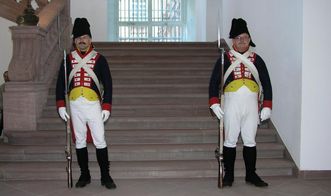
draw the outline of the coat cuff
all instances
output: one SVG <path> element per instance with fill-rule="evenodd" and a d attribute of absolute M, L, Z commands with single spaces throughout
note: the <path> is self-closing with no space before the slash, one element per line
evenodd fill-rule
<path fill-rule="evenodd" d="M 213 105 L 214 104 L 219 103 L 219 98 L 217 97 L 211 97 L 209 100 L 209 106 Z"/>
<path fill-rule="evenodd" d="M 111 112 L 111 104 L 107 103 L 103 103 L 102 106 L 102 110 L 107 110 Z"/>
<path fill-rule="evenodd" d="M 66 107 L 65 101 L 63 100 L 60 100 L 56 101 L 56 103 L 57 109 L 61 107 Z"/>
<path fill-rule="evenodd" d="M 268 100 L 264 100 L 266 101 L 263 101 L 262 108 L 267 107 L 271 109 L 272 109 L 272 101 Z"/>

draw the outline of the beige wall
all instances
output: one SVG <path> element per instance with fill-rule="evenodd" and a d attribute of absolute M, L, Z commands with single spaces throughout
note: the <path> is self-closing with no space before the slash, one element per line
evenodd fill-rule
<path fill-rule="evenodd" d="M 91 26 L 91 32 L 93 40 L 94 41 L 105 41 L 108 39 L 107 30 L 108 29 L 107 24 L 107 4 L 108 0 L 98 0 L 94 1 L 88 0 L 71 0 L 71 12 L 72 22 L 74 22 L 75 18 L 78 17 L 80 18 L 83 17 L 87 18 Z"/>
<path fill-rule="evenodd" d="M 329 8 L 331 7 L 331 1 L 327 0 L 318 0 L 314 1 L 304 0 L 303 7 L 303 39 L 302 78 L 302 91 L 301 134 L 301 144 L 300 149 L 301 155 L 300 159 L 301 163 L 300 167 L 304 170 L 331 170 L 331 157 L 327 152 L 331 151 L 330 139 L 331 135 L 330 127 L 331 91 L 328 84 L 330 76 L 329 72 L 330 68 L 330 62 L 327 60 L 329 55 L 331 42 L 329 38 L 331 34 L 331 27 L 330 23 L 331 13 Z"/>

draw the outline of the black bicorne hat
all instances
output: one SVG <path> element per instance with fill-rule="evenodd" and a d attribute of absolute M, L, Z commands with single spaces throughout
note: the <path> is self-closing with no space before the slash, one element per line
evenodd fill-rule
<path fill-rule="evenodd" d="M 88 35 L 92 38 L 90 30 L 90 25 L 86 18 L 76 18 L 74 24 L 72 32 L 73 38 L 74 39 L 83 35 Z"/>
<path fill-rule="evenodd" d="M 246 33 L 251 37 L 247 27 L 247 25 L 246 21 L 241 18 L 235 19 L 235 17 L 232 21 L 231 29 L 229 34 L 229 38 L 233 38 L 232 39 L 243 33 Z M 250 40 L 250 46 L 254 47 L 256 46 L 252 41 L 252 37 Z"/>

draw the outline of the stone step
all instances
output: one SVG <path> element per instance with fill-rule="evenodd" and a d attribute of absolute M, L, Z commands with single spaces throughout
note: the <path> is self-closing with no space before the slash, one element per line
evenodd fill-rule
<path fill-rule="evenodd" d="M 96 49 L 100 50 L 121 49 L 127 50 L 134 49 L 144 49 L 163 50 L 167 50 L 180 49 L 184 50 L 189 49 L 204 49 L 202 50 L 210 49 L 217 50 L 217 43 L 215 42 L 93 42 L 94 45 Z M 221 40 L 221 45 L 226 45 L 225 41 Z"/>
<path fill-rule="evenodd" d="M 128 76 L 136 76 L 140 77 L 153 76 L 169 76 L 182 77 L 189 76 L 193 77 L 198 76 L 204 76 L 212 74 L 210 70 L 112 70 L 111 73 L 112 77 L 116 78 Z"/>
<path fill-rule="evenodd" d="M 183 64 L 172 64 L 168 65 L 162 64 L 157 65 L 151 64 L 148 65 L 136 64 L 128 66 L 124 66 L 120 64 L 110 64 L 110 70 L 111 72 L 115 71 L 119 72 L 120 71 L 147 71 L 145 72 L 152 71 L 175 71 L 179 72 L 186 71 L 207 71 L 211 72 L 213 67 L 213 64 L 192 64 L 194 65 L 188 64 L 189 65 Z"/>
<path fill-rule="evenodd" d="M 134 76 L 119 76 L 117 77 L 113 77 L 113 83 L 114 85 L 121 84 L 128 84 L 132 85 L 145 84 L 167 84 L 171 85 L 186 84 L 193 84 L 191 85 L 200 84 L 209 84 L 209 76 L 179 76 L 181 77 L 175 76 L 146 76 L 142 77 Z"/>
<path fill-rule="evenodd" d="M 159 57 L 171 56 L 172 57 L 187 57 L 191 56 L 195 57 L 199 55 L 199 56 L 204 57 L 211 57 L 215 59 L 219 54 L 217 48 L 189 48 L 191 47 L 183 48 L 160 48 L 162 47 L 155 48 L 150 48 L 103 48 L 101 53 L 105 56 L 111 56 L 109 57 L 117 56 L 122 57 L 133 56 L 138 57 L 143 56 L 148 57 L 152 56 Z"/>
<path fill-rule="evenodd" d="M 205 70 L 197 71 L 193 70 L 185 71 L 180 71 L 180 72 L 175 70 L 161 71 L 163 70 L 158 71 L 158 70 L 141 71 L 131 70 L 124 71 L 124 70 L 117 71 L 115 70 L 116 71 L 111 71 L 111 73 L 112 77 L 117 78 L 132 76 L 141 77 L 154 77 L 159 78 L 157 77 L 164 76 L 166 77 L 171 76 L 181 78 L 186 76 L 195 77 L 203 76 L 203 77 L 210 74 L 212 72 L 210 71 L 203 71 Z"/>
<path fill-rule="evenodd" d="M 161 129 L 159 130 L 166 129 L 212 129 L 217 127 L 217 121 L 211 117 L 180 117 L 182 118 L 174 117 L 116 117 L 112 117 L 105 123 L 105 128 L 110 130 L 117 129 Z M 60 127 L 64 127 L 64 121 L 59 118 L 46 118 L 44 117 L 39 120 L 38 125 L 38 130 L 50 130 L 54 129 L 56 130 Z"/>
<path fill-rule="evenodd" d="M 208 88 L 198 88 L 194 90 L 188 89 L 180 90 L 182 89 L 172 89 L 170 88 L 163 91 L 160 89 L 154 88 L 156 89 L 148 89 L 129 88 L 125 89 L 113 89 L 112 105 L 134 105 L 138 104 L 141 105 L 167 105 L 175 107 L 183 105 L 204 105 L 207 110 L 209 109 L 208 100 Z M 47 100 L 48 102 L 47 106 L 54 106 L 56 97 L 54 91 L 48 94 Z M 149 106 L 144 109 L 148 110 Z"/>
<path fill-rule="evenodd" d="M 216 61 L 214 58 L 213 60 L 209 60 L 206 62 L 198 62 L 191 60 L 193 61 L 187 62 L 165 62 L 161 64 L 159 63 L 148 62 L 131 64 L 127 65 L 122 65 L 124 64 L 120 62 L 116 63 L 113 60 L 109 61 L 109 64 L 110 70 L 140 70 L 161 69 L 166 69 L 187 70 L 194 70 L 198 69 L 205 70 L 210 70 L 213 68 Z"/>
<path fill-rule="evenodd" d="M 167 56 L 160 58 L 162 57 L 152 57 L 148 58 L 144 57 L 118 57 L 106 56 L 106 60 L 107 60 L 109 65 L 113 64 L 132 65 L 139 64 L 143 64 L 146 62 L 153 64 L 167 64 L 171 63 L 178 64 L 188 64 L 194 61 L 196 63 L 207 64 L 205 63 L 212 65 L 216 62 L 217 57 L 213 58 L 209 57 L 204 57 L 194 58 L 193 56 L 187 57 L 173 57 Z M 195 56 L 199 56 L 198 54 Z"/>
<path fill-rule="evenodd" d="M 173 94 L 196 93 L 208 93 L 208 84 L 178 84 L 174 85 L 158 84 L 143 84 L 131 85 L 133 84 L 128 85 L 114 84 L 113 87 L 113 94 L 141 94 L 143 93 L 148 94 L 169 93 Z M 49 89 L 49 95 L 55 95 L 56 90 L 55 85 L 53 87 Z"/>
<path fill-rule="evenodd" d="M 145 48 L 143 49 L 139 48 L 121 49 L 123 48 L 115 49 L 108 49 L 106 48 L 99 52 L 106 57 L 123 57 L 121 58 L 130 57 L 147 57 L 145 58 L 154 57 L 162 58 L 165 57 L 171 57 L 172 60 L 175 60 L 179 58 L 185 57 L 189 57 L 196 58 L 201 57 L 206 58 L 213 59 L 217 58 L 220 54 L 218 53 L 217 48 L 208 49 L 186 48 L 184 49 L 176 48 L 170 49 L 172 48 Z M 191 58 L 186 58 L 189 59 Z"/>
<path fill-rule="evenodd" d="M 190 130 L 177 130 L 173 129 L 169 130 L 134 130 L 106 130 L 106 140 L 108 144 L 115 145 L 123 145 L 152 144 L 192 144 L 207 143 L 216 144 L 218 134 L 217 130 L 208 129 L 204 130 L 188 129 Z M 9 144 L 14 145 L 60 145 L 65 146 L 65 132 L 64 128 L 59 130 L 50 130 L 10 132 L 7 135 Z M 257 143 L 277 142 L 277 136 L 273 129 L 259 129 L 256 139 Z M 240 138 L 238 144 L 242 143 Z"/>
<path fill-rule="evenodd" d="M 213 144 L 159 144 L 119 145 L 111 145 L 109 147 L 109 159 L 112 161 L 158 161 L 181 160 L 213 160 L 215 156 L 214 151 L 217 145 Z M 2 145 L 0 151 L 0 162 L 27 161 L 62 161 L 65 157 L 64 146 L 58 145 L 48 145 L 46 148 L 38 145 L 30 145 L 26 146 L 20 145 Z M 258 145 L 257 158 L 284 158 L 284 146 L 276 143 L 261 143 Z M 89 156 L 89 160 L 96 161 L 96 155 L 94 146 L 90 145 L 88 146 Z M 237 153 L 238 151 L 237 159 L 242 159 L 241 152 L 242 148 L 238 146 Z M 75 158 L 75 150 L 72 151 Z"/>
<path fill-rule="evenodd" d="M 132 76 L 118 76 L 114 77 L 112 76 L 114 88 L 118 85 L 152 85 L 150 84 L 159 85 L 208 85 L 209 83 L 209 76 L 175 76 L 165 75 L 145 76 L 143 77 L 134 75 Z M 56 82 L 57 78 L 54 78 L 52 88 L 55 89 Z"/>
<path fill-rule="evenodd" d="M 198 178 L 217 177 L 217 161 L 216 160 L 201 160 L 179 161 L 127 161 L 123 162 L 119 161 L 112 161 L 110 167 L 110 173 L 116 183 L 116 179 L 132 179 L 155 178 Z M 14 162 L 0 163 L 0 181 L 5 180 L 62 180 L 65 187 L 67 184 L 66 161 L 51 162 Z M 259 159 L 257 162 L 257 172 L 261 177 L 272 176 L 292 176 L 294 172 L 293 170 L 294 164 L 283 159 Z M 100 171 L 97 163 L 91 160 L 89 164 L 92 179 L 100 180 Z M 235 164 L 235 177 L 245 177 L 245 172 L 243 160 L 237 160 Z M 75 183 L 79 177 L 80 173 L 77 162 L 73 161 L 73 178 Z M 217 181 L 215 178 L 215 185 Z"/>
<path fill-rule="evenodd" d="M 207 108 L 208 106 L 208 94 L 206 93 L 186 93 L 178 94 L 180 93 L 175 94 L 169 93 L 161 93 L 157 94 L 114 94 L 113 97 L 112 105 L 141 105 L 139 104 L 159 105 L 201 105 L 205 103 Z M 49 95 L 47 100 L 48 106 L 54 106 L 56 102 L 55 99 L 55 95 Z"/>
<path fill-rule="evenodd" d="M 143 58 L 147 59 L 154 58 L 168 58 L 174 61 L 179 60 L 177 59 L 182 59 L 183 57 L 191 59 L 217 59 L 220 53 L 200 50 L 195 50 L 183 51 L 185 52 L 178 50 L 158 50 L 156 51 L 152 49 L 149 50 L 131 50 L 127 51 L 121 50 L 106 50 L 102 51 L 102 55 L 106 57 L 115 58 L 131 58 L 129 57 L 136 58 Z"/>
<path fill-rule="evenodd" d="M 155 62 L 163 62 L 186 63 L 195 61 L 203 63 L 215 63 L 215 62 L 219 56 L 219 54 L 209 54 L 205 52 L 202 52 L 201 54 L 196 51 L 186 53 L 176 52 L 175 51 L 170 54 L 167 54 L 161 51 L 157 51 L 150 53 L 149 53 L 145 51 L 138 54 L 127 53 L 119 52 L 121 53 L 117 52 L 112 53 L 107 51 L 108 52 L 102 52 L 102 54 L 110 63 L 113 62 L 123 62 L 133 60 L 137 60 L 137 62 L 149 61 L 154 63 Z"/>
<path fill-rule="evenodd" d="M 210 111 L 207 105 L 151 105 L 147 105 L 142 104 L 138 105 L 113 105 L 112 107 L 111 116 L 114 117 L 129 117 L 127 118 L 134 117 L 173 117 L 178 116 L 185 117 L 189 117 L 206 116 L 210 116 Z M 43 117 L 50 118 L 50 117 L 57 118 L 59 117 L 57 111 L 55 104 L 48 104 L 43 111 Z"/>

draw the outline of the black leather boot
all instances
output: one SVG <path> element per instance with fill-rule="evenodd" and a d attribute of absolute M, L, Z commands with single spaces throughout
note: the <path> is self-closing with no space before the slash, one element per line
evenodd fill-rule
<path fill-rule="evenodd" d="M 232 186 L 234 179 L 234 165 L 236 157 L 236 148 L 232 148 L 226 147 L 224 145 L 223 150 L 224 170 L 225 174 L 223 180 L 223 187 L 228 186 Z"/>
<path fill-rule="evenodd" d="M 109 168 L 108 153 L 107 146 L 106 148 L 100 149 L 96 149 L 97 159 L 98 162 L 100 167 L 101 175 L 101 185 L 104 186 L 109 189 L 115 189 L 116 187 L 116 185 L 113 180 L 109 174 Z"/>
<path fill-rule="evenodd" d="M 81 149 L 76 149 L 77 158 L 79 166 L 80 166 L 81 174 L 78 181 L 75 185 L 75 187 L 79 188 L 84 187 L 91 182 L 91 178 L 90 173 L 88 167 L 88 152 L 86 147 Z"/>
<path fill-rule="evenodd" d="M 246 178 L 245 176 L 246 183 L 252 184 L 258 187 L 264 187 L 268 186 L 268 183 L 264 182 L 256 173 L 256 160 L 257 156 L 256 147 L 248 147 L 244 146 L 243 151 L 243 155 L 245 163 L 246 171 Z"/>

